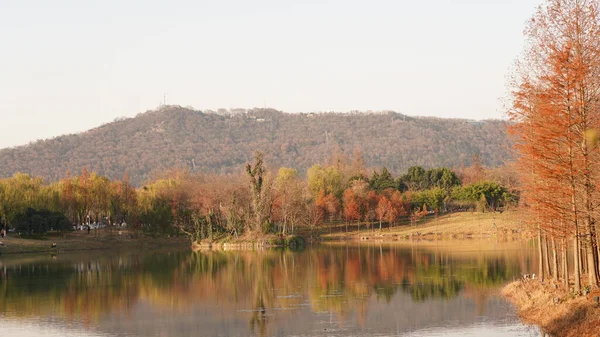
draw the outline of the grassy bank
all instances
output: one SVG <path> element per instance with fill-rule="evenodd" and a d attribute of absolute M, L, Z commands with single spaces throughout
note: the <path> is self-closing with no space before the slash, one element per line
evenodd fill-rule
<path fill-rule="evenodd" d="M 355 224 L 350 226 L 347 233 L 345 224 L 340 224 L 331 228 L 324 228 L 321 235 L 321 239 L 334 241 L 343 240 L 371 240 L 384 241 L 417 240 L 462 239 L 497 237 L 495 238 L 519 239 L 528 238 L 530 234 L 523 224 L 517 211 L 506 211 L 501 213 L 497 212 L 478 213 L 472 212 L 464 212 L 454 213 L 438 216 L 430 216 L 420 220 L 417 224 L 403 224 L 390 228 L 384 225 L 382 231 L 378 229 L 378 224 L 373 223 L 370 229 L 363 224 L 359 230 Z"/>
<path fill-rule="evenodd" d="M 140 235 L 129 231 L 121 231 L 121 235 L 117 230 L 104 230 L 92 231 L 88 234 L 87 231 L 80 231 L 54 236 L 50 235 L 37 238 L 24 238 L 10 235 L 7 237 L 0 239 L 3 245 L 0 245 L 0 253 L 5 254 L 48 252 L 77 251 L 90 250 L 120 250 L 131 249 L 150 250 L 167 247 L 189 247 L 189 240 L 185 237 L 153 237 Z M 56 248 L 52 248 L 52 243 L 56 243 Z"/>
<path fill-rule="evenodd" d="M 503 294 L 516 306 L 523 321 L 540 326 L 545 332 L 553 336 L 568 337 L 595 337 L 600 336 L 600 307 L 594 303 L 593 298 L 600 295 L 600 291 L 593 292 L 585 296 L 574 296 L 561 285 L 555 286 L 548 282 L 542 283 L 537 280 L 524 280 L 514 282 L 506 286 L 503 290 Z"/>

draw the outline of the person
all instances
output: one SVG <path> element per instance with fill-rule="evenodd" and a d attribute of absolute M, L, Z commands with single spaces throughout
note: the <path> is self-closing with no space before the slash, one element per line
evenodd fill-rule
<path fill-rule="evenodd" d="M 0 235 L 3 239 L 6 235 L 6 230 L 4 227 L 0 232 Z"/>

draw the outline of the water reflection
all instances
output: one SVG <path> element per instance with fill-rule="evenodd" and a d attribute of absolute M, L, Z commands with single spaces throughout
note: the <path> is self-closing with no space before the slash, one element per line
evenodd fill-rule
<path fill-rule="evenodd" d="M 63 327 L 85 327 L 91 336 L 101 332 L 116 335 L 205 336 L 298 336 L 399 335 L 407 333 L 411 336 L 433 335 L 441 326 L 443 334 L 457 331 L 457 336 L 487 328 L 495 336 L 540 335 L 520 325 L 506 302 L 497 295 L 498 288 L 503 284 L 534 268 L 533 252 L 528 246 L 519 244 L 508 247 L 489 247 L 490 243 L 483 243 L 487 249 L 476 246 L 458 251 L 452 247 L 390 246 L 322 246 L 299 252 L 290 251 L 169 253 L 79 257 L 60 255 L 56 258 L 3 258 L 0 262 L 0 317 L 17 323 L 21 318 L 58 319 Z"/>

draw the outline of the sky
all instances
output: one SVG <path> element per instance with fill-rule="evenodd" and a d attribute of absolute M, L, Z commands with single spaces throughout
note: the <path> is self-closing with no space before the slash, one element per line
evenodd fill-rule
<path fill-rule="evenodd" d="M 504 118 L 505 112 L 502 99 L 507 93 L 507 75 L 523 48 L 523 28 L 542 0 L 301 0 L 197 0 L 193 1 L 115 0 L 0 0 L 0 148 L 26 144 L 31 141 L 84 131 L 112 121 L 118 117 L 132 117 L 141 112 L 157 108 L 166 94 L 167 103 L 202 109 L 269 107 L 288 112 L 372 110 L 392 110 L 413 116 L 417 115 L 475 119 Z"/>

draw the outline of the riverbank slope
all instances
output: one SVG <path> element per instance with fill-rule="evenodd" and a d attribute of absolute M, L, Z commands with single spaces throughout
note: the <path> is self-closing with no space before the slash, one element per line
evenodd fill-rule
<path fill-rule="evenodd" d="M 320 238 L 327 241 L 345 241 L 364 240 L 389 241 L 414 240 L 435 240 L 489 238 L 504 238 L 513 240 L 526 239 L 532 236 L 521 219 L 518 211 L 512 211 L 482 213 L 476 212 L 461 212 L 451 213 L 439 216 L 429 216 L 414 224 L 402 224 L 388 229 L 385 224 L 380 232 L 378 224 L 373 223 L 369 228 L 364 225 L 358 230 L 356 225 L 351 225 L 345 232 L 345 224 L 341 224 L 334 228 L 323 228 Z"/>
<path fill-rule="evenodd" d="M 556 290 L 553 283 L 549 282 L 542 283 L 537 280 L 519 280 L 504 287 L 502 292 L 517 308 L 520 317 L 525 323 L 538 325 L 547 333 L 553 336 L 559 337 L 600 337 L 600 306 L 593 301 L 594 296 L 600 296 L 600 291 L 593 292 L 585 296 L 575 296 L 569 293 L 562 285 L 557 285 Z"/>

